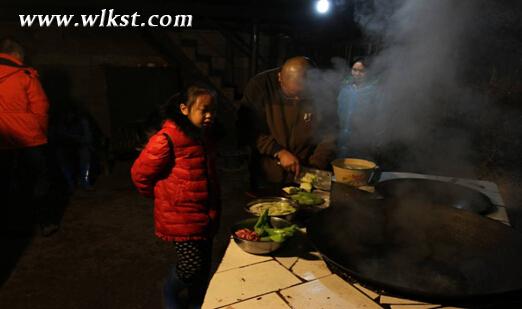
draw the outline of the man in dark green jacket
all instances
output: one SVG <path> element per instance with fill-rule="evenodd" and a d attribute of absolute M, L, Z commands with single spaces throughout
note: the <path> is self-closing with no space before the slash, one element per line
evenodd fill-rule
<path fill-rule="evenodd" d="M 336 145 L 335 135 L 337 127 L 337 116 L 330 111 L 335 111 L 334 102 L 324 102 L 306 95 L 306 74 L 313 65 L 307 57 L 295 57 L 287 60 L 281 67 L 263 72 L 252 78 L 247 84 L 241 104 L 249 111 L 249 124 L 252 130 L 252 141 L 256 159 L 252 164 L 258 168 L 260 178 L 271 183 L 281 183 L 290 182 L 299 172 L 302 165 L 322 169 L 326 169 L 334 158 Z"/>

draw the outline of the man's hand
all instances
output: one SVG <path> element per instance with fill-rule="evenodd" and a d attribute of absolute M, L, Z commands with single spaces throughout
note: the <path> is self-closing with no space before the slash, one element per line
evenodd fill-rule
<path fill-rule="evenodd" d="M 300 167 L 299 159 L 290 152 L 286 150 L 280 150 L 276 155 L 276 156 L 279 160 L 281 166 L 287 171 L 294 173 L 295 175 L 299 175 Z"/>

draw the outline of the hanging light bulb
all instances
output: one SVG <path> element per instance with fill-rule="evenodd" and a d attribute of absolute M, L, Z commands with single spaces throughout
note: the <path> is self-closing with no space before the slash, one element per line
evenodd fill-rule
<path fill-rule="evenodd" d="M 330 7 L 330 2 L 327 0 L 318 0 L 316 3 L 316 11 L 321 14 L 325 14 L 329 11 Z"/>

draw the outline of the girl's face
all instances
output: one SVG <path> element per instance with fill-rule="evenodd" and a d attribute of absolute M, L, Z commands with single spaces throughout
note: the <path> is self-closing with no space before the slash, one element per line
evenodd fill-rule
<path fill-rule="evenodd" d="M 194 125 L 199 128 L 207 127 L 211 125 L 213 121 L 215 113 L 215 107 L 214 101 L 212 96 L 208 94 L 203 94 L 198 96 L 197 95 L 195 102 L 189 107 L 185 104 L 180 104 L 180 109 L 183 115 L 187 116 Z"/>
<path fill-rule="evenodd" d="M 360 62 L 357 62 L 353 64 L 351 72 L 353 77 L 357 80 L 361 80 L 364 78 L 365 74 L 365 68 L 364 64 Z"/>

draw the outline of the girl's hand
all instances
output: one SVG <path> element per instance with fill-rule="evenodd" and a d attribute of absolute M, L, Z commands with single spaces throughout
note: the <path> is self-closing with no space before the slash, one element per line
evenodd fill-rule
<path fill-rule="evenodd" d="M 285 170 L 293 173 L 297 175 L 299 175 L 300 167 L 299 159 L 290 152 L 286 150 L 280 150 L 276 155 L 276 156 L 279 160 L 280 164 Z"/>

